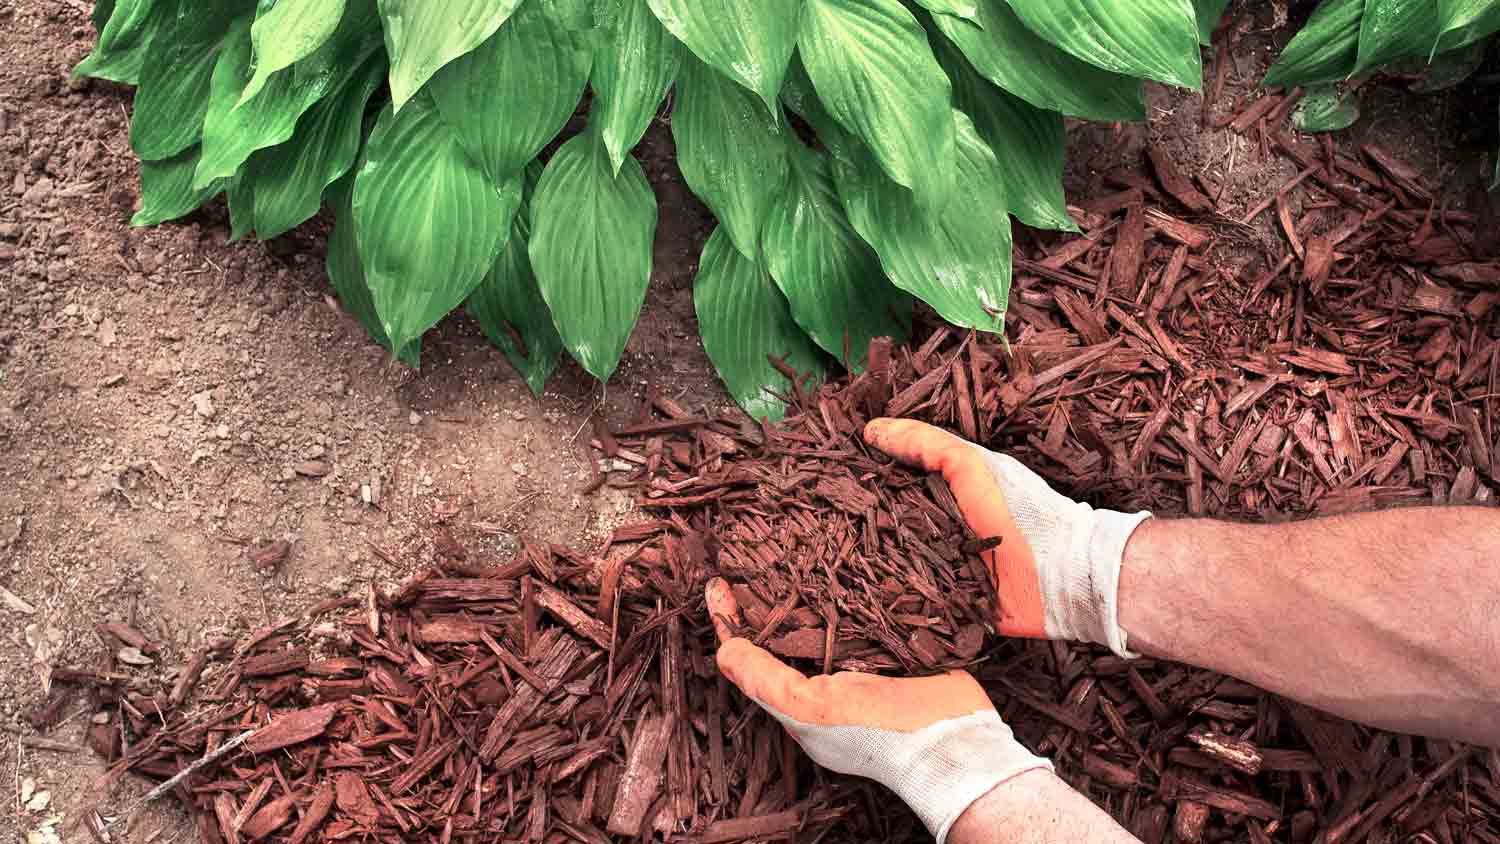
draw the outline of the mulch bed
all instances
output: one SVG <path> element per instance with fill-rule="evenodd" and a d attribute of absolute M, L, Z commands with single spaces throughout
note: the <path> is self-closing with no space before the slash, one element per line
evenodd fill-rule
<path fill-rule="evenodd" d="M 440 528 L 435 569 L 390 593 L 339 602 L 203 652 L 155 694 L 106 671 L 56 671 L 57 682 L 86 684 L 127 713 L 129 748 L 113 725 L 93 728 L 90 743 L 113 760 L 110 779 L 132 772 L 164 780 L 246 730 L 260 731 L 174 787 L 206 842 L 362 840 L 606 842 L 654 836 L 682 842 L 923 840 L 926 832 L 878 786 L 817 771 L 773 722 L 718 677 L 700 589 L 716 573 L 734 582 L 750 636 L 807 671 L 976 672 L 1019 737 L 1148 844 L 1166 841 L 1500 841 L 1500 753 L 1355 726 L 1210 672 L 1062 643 L 999 641 L 987 629 L 994 602 L 976 555 L 990 540 L 966 535 L 945 485 L 868 451 L 857 432 L 875 414 L 921 418 L 1017 455 L 1067 493 L 1119 509 L 1274 518 L 1422 502 L 1490 502 L 1500 475 L 1496 445 L 1500 265 L 1475 252 L 1476 229 L 1491 224 L 1443 208 L 1418 173 L 1385 151 L 1366 146 L 1357 158 L 1276 130 L 1296 98 L 1275 95 L 1223 109 L 1221 121 L 1302 168 L 1264 207 L 1234 220 L 1218 212 L 1216 187 L 1154 153 L 1143 170 L 1107 174 L 1119 190 L 1082 206 L 1083 237 L 1022 237 L 1009 322 L 1010 343 L 926 325 L 913 347 L 875 343 L 866 373 L 822 388 L 798 381 L 794 415 L 778 427 L 698 414 L 654 393 L 623 425 L 595 425 L 595 445 L 613 472 L 594 481 L 635 488 L 652 519 L 619 529 L 598 557 L 533 545 L 502 567 L 479 566 Z M 1273 215 L 1285 241 L 1242 272 L 1223 246 L 1262 214 Z M 145 651 L 144 637 L 118 624 L 106 633 Z"/>

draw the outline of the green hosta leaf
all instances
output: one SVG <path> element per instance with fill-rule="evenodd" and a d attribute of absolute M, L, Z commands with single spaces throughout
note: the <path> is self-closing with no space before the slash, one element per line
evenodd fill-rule
<path fill-rule="evenodd" d="M 147 49 L 155 30 L 168 20 L 171 5 L 163 0 L 118 0 L 101 30 L 95 48 L 73 71 L 73 77 L 94 77 L 127 84 L 136 84 L 147 56 Z"/>
<path fill-rule="evenodd" d="M 776 96 L 781 88 L 788 63 L 797 45 L 798 27 L 803 0 L 649 0 L 650 7 L 665 28 L 706 64 L 760 96 L 766 107 L 774 112 Z"/>
<path fill-rule="evenodd" d="M 704 347 L 732 397 L 752 418 L 778 420 L 785 415 L 785 404 L 777 395 L 791 393 L 791 382 L 768 361 L 774 355 L 798 372 L 822 372 L 825 362 L 821 351 L 796 324 L 787 301 L 768 272 L 758 262 L 739 253 L 722 226 L 711 235 L 703 249 L 698 273 L 694 282 L 694 301 Z"/>
<path fill-rule="evenodd" d="M 980 136 L 997 155 L 1005 155 L 1005 165 L 1000 170 L 1004 186 L 1003 195 L 1011 215 L 1033 227 L 1077 232 L 1077 225 L 1067 211 L 1062 181 L 1066 142 L 1062 116 L 1056 112 L 1038 109 L 989 83 L 972 70 L 950 45 L 938 50 L 939 58 L 953 82 L 956 106 L 972 119 Z"/>
<path fill-rule="evenodd" d="M 381 325 L 397 350 L 404 347 L 465 300 L 481 281 L 508 237 L 511 221 L 521 201 L 521 180 L 519 176 L 498 188 L 468 155 L 427 97 L 412 99 L 398 115 L 389 108 L 380 116 L 367 144 L 366 160 L 355 179 L 353 211 L 361 261 Z"/>
<path fill-rule="evenodd" d="M 528 250 L 530 233 L 529 214 L 525 210 L 515 216 L 508 242 L 479 286 L 469 298 L 465 308 L 477 321 L 487 336 L 502 352 L 523 377 L 534 394 L 541 395 L 547 381 L 556 369 L 564 347 L 532 270 Z"/>
<path fill-rule="evenodd" d="M 1475 73 L 1483 63 L 1488 51 L 1488 43 L 1479 42 L 1456 49 L 1442 52 L 1434 56 L 1423 77 L 1412 84 L 1411 89 L 1420 93 L 1430 93 L 1448 89 L 1461 83 Z"/>
<path fill-rule="evenodd" d="M 742 88 L 698 60 L 689 57 L 684 65 L 671 121 L 680 167 L 687 183 L 720 220 L 722 231 L 747 258 L 757 258 L 760 228 L 768 210 L 787 179 L 786 132 L 751 92 Z"/>
<path fill-rule="evenodd" d="M 217 182 L 203 188 L 194 188 L 193 177 L 198 162 L 199 148 L 195 145 L 171 158 L 157 161 L 142 161 L 141 166 L 141 184 L 142 206 L 130 221 L 132 226 L 151 226 L 186 215 L 223 190 L 223 182 Z"/>
<path fill-rule="evenodd" d="M 1300 130 L 1306 132 L 1325 132 L 1343 130 L 1356 122 L 1360 114 L 1357 99 L 1351 94 L 1341 93 L 1334 85 L 1320 85 L 1308 89 L 1292 115 L 1293 124 Z"/>
<path fill-rule="evenodd" d="M 1199 40 L 1202 45 L 1206 46 L 1211 43 L 1213 32 L 1222 19 L 1229 0 L 1194 0 L 1195 12 L 1199 30 Z"/>
<path fill-rule="evenodd" d="M 605 381 L 615 369 L 640 310 L 650 277 L 657 212 L 655 197 L 638 163 L 628 156 L 617 173 L 596 127 L 564 144 L 546 166 L 532 203 L 532 235 L 528 252 L 538 283 L 566 348 L 585 369 Z"/>
<path fill-rule="evenodd" d="M 898 0 L 806 0 L 798 44 L 803 62 L 823 104 L 840 123 L 867 144 L 893 180 L 913 190 L 925 207 L 941 207 L 953 190 L 954 129 L 950 83 L 934 57 L 922 26 Z"/>
<path fill-rule="evenodd" d="M 473 51 L 447 65 L 433 77 L 428 87 L 444 119 L 454 128 L 463 144 L 496 182 L 505 180 L 522 170 L 563 127 L 576 108 L 592 67 L 592 46 L 586 33 L 575 24 L 579 5 L 586 14 L 585 0 L 532 0 L 521 7 L 493 36 Z"/>
<path fill-rule="evenodd" d="M 1438 36 L 1437 21 L 1437 0 L 1365 0 L 1360 26 L 1356 63 L 1352 73 L 1356 75 L 1373 71 L 1393 60 L 1410 55 L 1427 56 Z"/>
<path fill-rule="evenodd" d="M 427 82 L 443 66 L 476 48 L 493 35 L 520 5 L 521 0 L 379 0 L 379 11 L 391 64 L 390 89 L 395 108 L 399 111 Z"/>
<path fill-rule="evenodd" d="M 1197 20 L 1192 0 L 1134 0 L 1128 4 L 1112 0 L 1008 0 L 1012 8 L 1030 29 L 1066 52 L 1104 69 L 1127 75 L 1148 78 L 1196 90 L 1201 86 L 1201 60 Z"/>
<path fill-rule="evenodd" d="M 333 35 L 341 21 L 346 0 L 279 0 L 269 10 L 257 18 L 251 29 L 255 71 L 242 93 L 239 102 L 248 101 L 260 92 L 272 74 L 310 55 Z"/>
<path fill-rule="evenodd" d="M 1288 44 L 1263 81 L 1262 85 L 1287 87 L 1340 81 L 1348 77 L 1356 67 L 1361 21 L 1365 0 L 1324 0 L 1315 10 L 1305 25 Z"/>
<path fill-rule="evenodd" d="M 849 143 L 854 140 L 832 115 L 828 112 L 819 98 L 800 57 L 794 55 L 779 99 L 789 110 L 803 118 L 813 129 L 817 135 L 817 140 L 835 156 L 841 153 L 840 145 Z"/>
<path fill-rule="evenodd" d="M 629 150 L 637 144 L 655 115 L 665 95 L 677 76 L 681 59 L 679 43 L 661 24 L 647 5 L 647 0 L 601 0 L 600 36 L 597 43 L 591 80 L 595 95 L 590 117 L 591 124 L 598 126 L 614 170 L 618 172 Z"/>
<path fill-rule="evenodd" d="M 1038 108 L 1077 117 L 1111 122 L 1145 119 L 1145 103 L 1139 79 L 1106 71 L 1056 48 L 1026 28 L 1004 0 L 979 0 L 979 13 L 975 23 L 944 15 L 932 16 L 938 29 L 956 46 L 978 72 L 993 83 Z"/>
<path fill-rule="evenodd" d="M 1437 28 L 1440 33 L 1435 49 L 1439 53 L 1470 45 L 1500 30 L 1500 0 L 1438 0 L 1439 18 Z"/>
<path fill-rule="evenodd" d="M 163 22 L 149 42 L 150 60 L 142 68 L 133 106 L 130 134 L 132 148 L 143 161 L 171 158 L 199 141 L 209 103 L 210 81 L 220 49 L 237 19 L 236 13 L 244 6 L 239 0 L 167 0 L 162 5 Z"/>
<path fill-rule="evenodd" d="M 1438 24 L 1439 31 L 1445 32 L 1469 27 L 1494 13 L 1500 4 L 1497 0 L 1436 0 Z"/>
<path fill-rule="evenodd" d="M 979 0 L 914 0 L 918 5 L 935 14 L 945 14 L 968 20 L 974 20 L 978 17 L 979 5 Z"/>
<path fill-rule="evenodd" d="M 786 297 L 796 322 L 818 345 L 856 371 L 863 368 L 870 339 L 888 335 L 901 343 L 908 333 L 912 300 L 884 277 L 878 257 L 851 227 L 834 190 L 827 157 L 792 143 L 791 179 L 768 216 L 762 238 L 766 266 Z"/>
<path fill-rule="evenodd" d="M 114 11 L 116 5 L 115 0 L 97 0 L 91 15 L 91 21 L 96 33 L 102 33 Z"/>
<path fill-rule="evenodd" d="M 889 180 L 870 159 L 852 164 L 833 162 L 841 200 L 854 229 L 875 248 L 887 276 L 898 287 L 929 303 L 948 323 L 995 333 L 1001 331 L 1010 287 L 1012 241 L 1005 201 L 1006 181 L 1003 168 L 966 115 L 957 112 L 958 180 L 954 199 L 937 212 L 923 212 L 910 193 Z"/>
<path fill-rule="evenodd" d="M 269 239 L 281 235 L 315 215 L 321 206 L 324 189 L 345 174 L 356 160 L 362 136 L 362 117 L 370 99 L 385 77 L 387 68 L 383 53 L 374 53 L 360 66 L 340 78 L 337 87 L 301 117 L 291 140 L 252 155 L 247 170 L 254 182 L 253 228 L 260 239 Z"/>
<path fill-rule="evenodd" d="M 240 21 L 228 36 L 213 74 L 210 103 L 203 129 L 203 157 L 195 180 L 199 185 L 234 174 L 253 152 L 285 142 L 291 137 L 301 116 L 334 88 L 339 81 L 380 49 L 381 43 L 373 0 L 348 0 L 344 18 L 334 35 L 309 57 L 272 75 L 259 95 L 240 105 L 239 96 L 251 74 L 251 45 L 248 22 Z"/>
<path fill-rule="evenodd" d="M 226 191 L 226 199 L 231 222 L 230 242 L 237 242 L 247 237 L 254 231 L 255 217 L 255 180 L 247 168 L 240 171 L 234 178 L 227 180 Z"/>
<path fill-rule="evenodd" d="M 376 312 L 374 302 L 361 264 L 355 228 L 355 216 L 352 208 L 353 178 L 345 178 L 333 189 L 336 222 L 327 244 L 326 267 L 329 279 L 345 309 L 360 323 L 377 343 L 396 354 L 399 359 L 414 367 L 420 365 L 420 337 L 412 339 L 398 350 L 394 349 Z"/>

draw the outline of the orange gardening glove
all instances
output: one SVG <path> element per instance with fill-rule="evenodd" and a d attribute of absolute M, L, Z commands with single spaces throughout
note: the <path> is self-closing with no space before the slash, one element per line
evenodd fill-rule
<path fill-rule="evenodd" d="M 718 578 L 708 583 L 705 597 L 721 643 L 716 660 L 723 675 L 780 722 L 813 761 L 833 771 L 871 778 L 892 790 L 918 815 L 940 844 L 944 844 L 949 829 L 968 807 L 1000 784 L 1024 772 L 1040 768 L 1050 770 L 1052 764 L 1021 747 L 978 683 L 965 671 L 924 678 L 892 678 L 848 672 L 808 678 L 749 641 L 732 635 L 739 627 L 737 605 L 728 583 Z"/>
<path fill-rule="evenodd" d="M 1087 641 L 1105 645 L 1124 658 L 1134 656 L 1127 649 L 1126 634 L 1118 622 L 1118 584 L 1125 546 L 1136 527 L 1152 515 L 1147 512 L 1129 514 L 1094 508 L 1056 493 L 1043 479 L 1011 457 L 987 450 L 940 429 L 914 420 L 875 419 L 864 428 L 866 442 L 905 463 L 943 474 L 970 529 L 981 538 L 1000 537 L 1001 545 L 984 554 L 1001 602 L 996 622 L 998 631 L 1005 635 Z"/>

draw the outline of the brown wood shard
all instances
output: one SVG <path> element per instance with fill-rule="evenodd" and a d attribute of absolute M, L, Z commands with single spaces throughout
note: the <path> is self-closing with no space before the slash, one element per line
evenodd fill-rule
<path fill-rule="evenodd" d="M 646 718 L 638 724 L 624 772 L 620 780 L 607 826 L 608 831 L 620 835 L 635 836 L 640 834 L 648 811 L 657 798 L 666 758 L 668 743 L 675 721 L 671 713 Z"/>
<path fill-rule="evenodd" d="M 311 836 L 318 831 L 333 805 L 335 797 L 335 788 L 325 780 L 317 789 L 310 804 L 299 820 L 288 840 L 288 844 L 303 844 Z"/>
<path fill-rule="evenodd" d="M 341 703 L 330 703 L 288 712 L 274 718 L 254 736 L 245 742 L 245 746 L 251 753 L 263 753 L 297 744 L 323 734 L 341 707 Z"/>
<path fill-rule="evenodd" d="M 264 838 L 287 823 L 290 819 L 296 803 L 296 796 L 288 794 L 271 801 L 254 814 L 239 830 L 246 839 L 253 840 Z"/>
<path fill-rule="evenodd" d="M 295 649 L 259 654 L 245 659 L 241 667 L 241 673 L 246 677 L 261 677 L 288 673 L 302 670 L 307 667 L 309 659 L 306 651 Z"/>
<path fill-rule="evenodd" d="M 579 634 L 589 639 L 608 652 L 612 647 L 610 629 L 555 588 L 544 583 L 534 581 L 535 599 L 537 605 L 562 621 Z"/>

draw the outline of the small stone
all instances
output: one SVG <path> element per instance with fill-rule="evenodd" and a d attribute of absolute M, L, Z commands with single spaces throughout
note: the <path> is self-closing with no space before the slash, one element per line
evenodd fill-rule
<path fill-rule="evenodd" d="M 528 474 L 528 468 L 525 463 L 517 462 L 513 462 L 510 467 L 515 474 L 519 476 L 524 476 Z"/>
<path fill-rule="evenodd" d="M 22 195 L 22 203 L 30 205 L 40 205 L 53 195 L 54 185 L 50 178 L 43 177 L 26 189 Z M 23 184 L 19 172 L 17 178 L 17 184 Z"/>
<path fill-rule="evenodd" d="M 304 454 L 305 457 L 309 459 L 317 459 L 323 457 L 326 452 L 325 446 L 314 444 L 308 448 Z"/>
<path fill-rule="evenodd" d="M 110 722 L 111 714 L 107 710 L 94 713 L 91 717 L 91 721 L 93 724 L 100 725 L 108 724 Z"/>
<path fill-rule="evenodd" d="M 125 382 L 126 378 L 125 374 L 115 374 L 102 379 L 99 383 L 100 387 L 113 387 Z"/>
<path fill-rule="evenodd" d="M 116 655 L 117 660 L 124 664 L 134 666 L 148 666 L 153 664 L 153 660 L 149 657 L 143 654 L 138 648 L 131 646 L 127 646 L 121 648 Z"/>
<path fill-rule="evenodd" d="M 420 424 L 422 420 L 421 415 L 416 411 L 411 411 L 408 417 L 408 421 L 411 426 L 416 426 Z"/>
<path fill-rule="evenodd" d="M 192 396 L 191 399 L 196 413 L 203 418 L 208 419 L 212 419 L 216 416 L 216 411 L 212 401 L 212 391 L 203 391 Z"/>
<path fill-rule="evenodd" d="M 514 421 L 523 421 L 528 418 L 526 412 L 519 410 L 512 410 L 509 415 Z"/>
<path fill-rule="evenodd" d="M 100 344 L 106 347 L 112 346 L 117 340 L 117 328 L 113 320 L 109 318 L 104 318 L 99 325 L 96 336 Z"/>
<path fill-rule="evenodd" d="M 69 303 L 63 310 L 64 315 L 68 317 L 76 317 L 80 314 L 81 310 L 80 306 L 76 303 Z"/>
<path fill-rule="evenodd" d="M 329 473 L 330 469 L 327 463 L 323 461 L 313 460 L 308 460 L 300 463 L 296 466 L 296 473 L 308 477 L 321 477 L 325 476 Z"/>
<path fill-rule="evenodd" d="M 224 440 L 230 439 L 231 433 L 228 425 L 222 423 L 216 427 L 214 432 L 217 439 Z"/>

